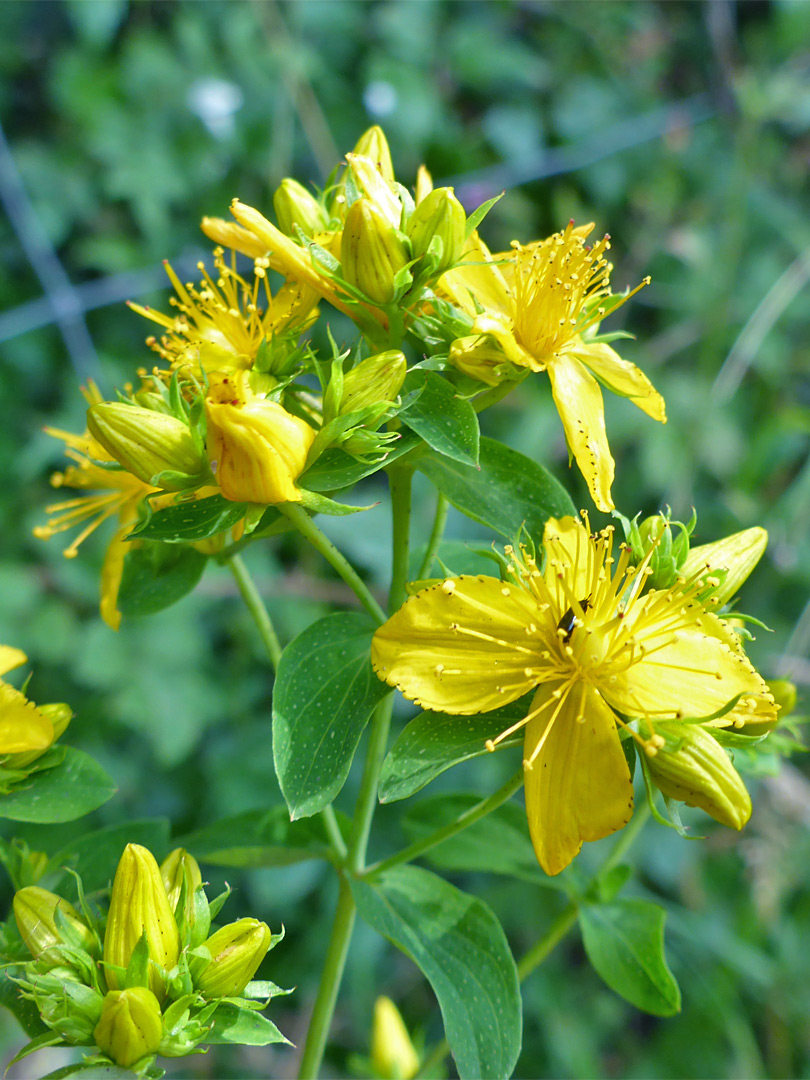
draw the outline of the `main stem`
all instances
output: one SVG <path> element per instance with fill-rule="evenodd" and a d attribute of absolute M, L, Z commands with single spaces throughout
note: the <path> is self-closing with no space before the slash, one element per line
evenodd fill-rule
<path fill-rule="evenodd" d="M 255 622 L 273 669 L 277 669 L 282 651 L 280 643 L 266 608 L 247 567 L 239 554 L 226 555 L 225 560 L 234 577 L 241 595 Z"/>
<path fill-rule="evenodd" d="M 359 874 L 363 870 L 373 814 L 376 806 L 378 779 L 388 740 L 394 695 L 389 693 L 377 707 L 372 718 L 364 768 L 357 800 L 344 871 L 341 875 L 339 896 L 323 970 L 299 1070 L 300 1080 L 315 1080 L 319 1073 L 336 1004 L 356 915 L 356 910 L 346 873 Z M 389 596 L 389 611 L 395 611 L 405 599 L 408 565 L 412 470 L 406 467 L 396 469 L 392 466 L 389 473 L 392 504 L 393 538 L 392 581 Z M 352 588 L 378 622 L 384 621 L 385 614 L 343 556 L 314 525 L 302 509 L 286 503 L 283 510 L 300 530 L 324 555 Z M 299 524 L 295 511 L 299 511 L 307 521 Z M 343 572 L 347 566 L 351 575 Z M 369 606 L 369 598 L 376 611 Z"/>

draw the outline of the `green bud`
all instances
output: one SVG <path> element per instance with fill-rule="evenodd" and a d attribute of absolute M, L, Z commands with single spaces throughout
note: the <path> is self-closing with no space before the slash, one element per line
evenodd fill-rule
<path fill-rule="evenodd" d="M 739 830 L 745 825 L 751 815 L 751 800 L 742 780 L 734 768 L 727 754 L 712 735 L 701 725 L 667 721 L 656 723 L 654 740 L 663 741 L 663 745 L 649 745 L 646 760 L 652 780 L 664 795 L 702 809 L 720 823 Z"/>
<path fill-rule="evenodd" d="M 148 485 L 157 474 L 167 470 L 188 474 L 194 477 L 201 476 L 207 469 L 206 459 L 196 444 L 188 426 L 176 417 L 120 402 L 103 402 L 90 406 L 87 415 L 88 430 L 114 459 L 128 471 Z M 179 490 L 188 485 L 171 483 L 166 485 L 168 490 Z"/>
<path fill-rule="evenodd" d="M 157 1052 L 163 1036 L 163 1026 L 160 1005 L 154 994 L 144 987 L 133 987 L 120 991 L 111 991 L 105 996 L 102 1006 L 101 1017 L 94 1031 L 95 1042 L 101 1051 L 109 1056 L 115 1063 L 123 1068 L 129 1068 L 142 1058 Z"/>
<path fill-rule="evenodd" d="M 409 262 L 408 253 L 396 230 L 368 199 L 357 199 L 347 213 L 341 240 L 341 263 L 345 280 L 365 294 L 372 303 L 382 306 L 390 303 L 395 295 L 394 276 Z"/>
<path fill-rule="evenodd" d="M 273 197 L 273 205 L 280 230 L 288 236 L 295 237 L 296 233 L 295 226 L 299 226 L 306 235 L 312 236 L 327 229 L 329 220 L 324 208 L 310 192 L 294 179 L 286 178 L 280 184 Z"/>
<path fill-rule="evenodd" d="M 183 924 L 189 928 L 195 926 L 196 918 L 195 893 L 203 881 L 197 860 L 182 848 L 177 848 L 160 864 L 160 871 L 170 905 L 178 921 L 182 918 Z M 184 908 L 181 914 L 178 910 L 181 898 L 184 894 Z M 203 932 L 207 933 L 207 925 Z"/>
<path fill-rule="evenodd" d="M 361 155 L 371 160 L 384 180 L 393 183 L 395 178 L 390 149 L 385 135 L 381 127 L 374 125 L 365 131 L 358 140 L 352 152 L 357 155 Z"/>
<path fill-rule="evenodd" d="M 13 901 L 14 915 L 21 937 L 34 958 L 39 958 L 42 953 L 53 946 L 66 944 L 75 945 L 91 950 L 95 944 L 95 937 L 78 912 L 70 903 L 51 892 L 38 886 L 28 886 L 16 892 Z M 65 936 L 56 925 L 55 921 L 57 908 L 69 925 L 71 931 Z M 54 963 L 61 963 L 60 958 L 55 956 Z M 68 940 L 72 936 L 74 941 Z"/>
<path fill-rule="evenodd" d="M 216 998 L 238 996 L 250 982 L 270 947 L 272 937 L 269 927 L 264 923 L 251 918 L 244 918 L 217 931 L 203 943 L 203 948 L 207 949 L 212 958 L 210 964 L 201 969 L 201 973 L 195 978 L 196 987 L 208 998 Z"/>
<path fill-rule="evenodd" d="M 454 195 L 452 188 L 445 187 L 433 190 L 418 204 L 408 223 L 407 233 L 411 241 L 415 257 L 426 255 L 431 247 L 438 247 L 439 262 L 435 274 L 442 273 L 458 261 L 461 255 L 466 235 L 466 215 L 463 207 Z"/>
<path fill-rule="evenodd" d="M 177 963 L 180 948 L 179 935 L 173 912 L 156 862 L 151 852 L 138 844 L 128 844 L 116 869 L 105 935 L 103 956 L 105 963 L 127 969 L 134 951 L 145 931 L 149 958 L 157 968 L 150 963 L 148 975 L 148 987 L 161 1001 L 166 993 L 158 967 L 168 971 Z M 107 983 L 111 989 L 119 989 L 119 977 L 113 969 L 107 967 Z"/>
<path fill-rule="evenodd" d="M 638 527 L 638 556 L 640 560 L 650 554 L 648 565 L 652 573 L 648 582 L 649 587 L 655 589 L 666 589 L 675 584 L 688 551 L 688 539 L 685 533 L 680 534 L 687 539 L 686 545 L 674 541 L 672 527 L 669 518 L 661 514 L 656 514 L 645 519 Z"/>
<path fill-rule="evenodd" d="M 795 710 L 797 701 L 797 689 L 795 684 L 789 680 L 783 679 L 768 680 L 768 688 L 773 696 L 776 703 L 779 706 L 781 714 L 780 719 L 785 719 L 791 715 Z"/>
<path fill-rule="evenodd" d="M 408 1080 L 415 1075 L 419 1068 L 420 1062 L 407 1029 L 399 1012 L 393 1002 L 387 997 L 381 996 L 375 1002 L 372 1034 L 371 1059 L 374 1066 L 375 1075 L 386 1080 Z"/>
<path fill-rule="evenodd" d="M 344 376 L 340 410 L 341 415 L 356 411 L 382 401 L 391 401 L 395 399 L 404 381 L 407 369 L 407 360 L 400 350 L 389 350 L 369 357 L 356 365 Z"/>

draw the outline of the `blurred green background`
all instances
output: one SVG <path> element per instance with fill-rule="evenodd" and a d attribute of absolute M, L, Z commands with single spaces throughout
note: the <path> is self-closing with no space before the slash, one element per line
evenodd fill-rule
<path fill-rule="evenodd" d="M 30 534 L 51 497 L 48 474 L 62 464 L 60 445 L 40 432 L 44 423 L 82 430 L 81 380 L 95 377 L 108 397 L 148 359 L 146 323 L 122 305 L 127 298 L 166 307 L 162 257 L 190 276 L 208 248 L 197 226 L 203 213 L 224 215 L 234 195 L 269 212 L 272 189 L 285 175 L 318 182 L 371 122 L 386 127 L 400 180 L 409 183 L 423 160 L 437 180 L 452 183 L 468 209 L 506 187 L 483 232 L 495 248 L 549 234 L 572 218 L 611 233 L 619 289 L 651 273 L 653 282 L 611 321 L 638 334 L 621 352 L 646 370 L 666 398 L 670 422 L 663 428 L 609 394 L 606 423 L 617 464 L 616 502 L 628 515 L 670 504 L 677 519 L 698 508 L 700 542 L 758 523 L 771 533 L 768 555 L 743 593 L 743 607 L 768 623 L 751 650 L 764 674 L 810 684 L 810 351 L 807 310 L 810 269 L 810 2 L 695 2 L 302 0 L 288 3 L 6 0 L 0 7 L 0 254 L 0 365 L 3 543 L 0 558 L 0 638 L 29 652 L 35 701 L 68 700 L 77 712 L 69 740 L 97 756 L 119 783 L 119 795 L 89 821 L 56 828 L 3 828 L 51 851 L 90 826 L 165 814 L 178 835 L 229 814 L 281 800 L 272 775 L 269 672 L 227 571 L 211 567 L 194 595 L 162 614 L 108 631 L 97 614 L 98 572 L 106 539 L 94 536 L 73 562 L 62 559 L 60 538 L 38 543 Z M 671 1021 L 642 1016 L 603 987 L 572 937 L 526 982 L 524 1051 L 516 1075 L 523 1077 L 789 1077 L 810 1075 L 810 833 L 808 763 L 799 756 L 776 774 L 753 779 L 755 816 L 741 837 L 710 826 L 706 841 L 692 843 L 651 824 L 638 844 L 636 893 L 657 898 L 669 908 L 668 955 L 684 990 L 684 1013 Z M 288 928 L 266 975 L 298 991 L 275 1007 L 272 1018 L 300 1046 L 335 898 L 324 867 L 305 864 L 232 876 L 231 919 L 248 912 Z M 373 998 L 383 990 L 433 1042 L 441 1035 L 432 995 L 414 966 L 358 925 L 325 1074 L 347 1076 L 347 1054 L 367 1047 Z M 311 552 L 279 541 L 248 554 L 284 643 L 347 596 Z M 587 502 L 578 474 L 568 472 L 562 430 L 544 380 L 537 377 L 484 417 L 485 430 L 548 465 Z M 518 956 L 543 933 L 564 902 L 558 892 L 486 874 L 453 879 L 494 905 Z M 386 586 L 388 525 L 384 507 L 356 521 L 330 518 L 326 528 L 378 586 Z M 296 1052 L 273 1048 L 190 1059 L 170 1067 L 173 1076 L 293 1076 Z M 491 758 L 453 772 L 433 787 L 490 791 L 514 766 Z M 372 855 L 402 843 L 397 807 L 379 811 Z M 6 1015 L 0 1035 L 6 1059 L 23 1040 Z M 416 529 L 426 528 L 433 508 L 428 491 L 418 488 Z M 456 515 L 448 535 L 467 539 L 484 534 Z M 352 779 L 337 805 L 351 808 Z"/>

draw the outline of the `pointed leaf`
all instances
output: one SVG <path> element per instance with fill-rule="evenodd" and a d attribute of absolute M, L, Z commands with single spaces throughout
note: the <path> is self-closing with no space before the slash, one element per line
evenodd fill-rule
<path fill-rule="evenodd" d="M 585 949 L 592 966 L 611 989 L 641 1010 L 660 1016 L 673 1016 L 681 1009 L 681 993 L 664 955 L 664 934 L 665 910 L 658 905 L 641 899 L 627 899 L 598 904 L 583 904 L 579 910 L 579 920 Z"/>
<path fill-rule="evenodd" d="M 423 388 L 421 392 L 411 405 L 404 409 L 399 414 L 403 422 L 420 436 L 437 453 L 474 469 L 478 462 L 479 446 L 479 427 L 477 414 L 470 402 L 460 397 L 452 384 L 437 373 L 417 369 L 409 374 L 405 383 L 405 391 Z"/>
<path fill-rule="evenodd" d="M 118 607 L 124 617 L 138 616 L 156 613 L 170 606 L 191 592 L 200 580 L 207 562 L 207 557 L 192 547 L 152 542 L 131 549 L 125 556 L 122 578 L 117 599 Z"/>
<path fill-rule="evenodd" d="M 360 916 L 414 961 L 430 983 L 438 999 L 450 1048 L 461 1079 L 510 1077 L 521 1048 L 521 999 L 516 967 L 500 923 L 487 905 L 424 869 L 405 865 L 382 875 L 371 884 L 361 879 L 350 882 Z"/>
<path fill-rule="evenodd" d="M 280 805 L 267 810 L 250 811 L 218 822 L 178 840 L 176 845 L 184 847 L 203 863 L 221 866 L 256 867 L 279 866 L 316 858 L 329 859 L 333 852 L 321 817 L 292 822 L 286 806 Z M 345 827 L 342 831 L 348 834 L 349 826 L 343 815 L 338 815 Z"/>
<path fill-rule="evenodd" d="M 295 639 L 284 651 L 278 668 L 273 701 L 273 747 L 276 770 L 281 788 L 293 819 L 313 815 L 331 802 L 343 786 L 361 735 L 374 707 L 390 691 L 373 673 L 370 661 L 370 647 L 375 625 L 367 616 L 356 613 L 337 613 L 316 622 Z"/>
<path fill-rule="evenodd" d="M 271 1021 L 256 1011 L 239 1007 L 231 1002 L 223 1001 L 214 1012 L 212 1029 L 206 1036 L 204 1041 L 209 1044 L 234 1044 L 262 1046 L 278 1043 L 290 1043 Z"/>
<path fill-rule="evenodd" d="M 245 504 L 235 503 L 218 494 L 201 499 L 186 501 L 157 511 L 146 521 L 135 529 L 127 539 L 146 539 L 188 543 L 206 539 L 235 525 L 245 514 L 247 508 Z"/>
<path fill-rule="evenodd" d="M 31 774 L 18 788 L 0 799 L 0 816 L 19 821 L 38 823 L 60 823 L 74 820 L 96 809 L 110 799 L 117 790 L 114 782 L 100 765 L 86 753 L 71 747 L 65 747 L 64 760 L 57 767 Z"/>
<path fill-rule="evenodd" d="M 478 469 L 441 456 L 431 455 L 420 458 L 417 467 L 426 475 L 458 510 L 513 541 L 523 525 L 533 537 L 540 538 L 547 518 L 576 514 L 573 502 L 561 484 L 541 466 L 514 450 L 492 439 L 481 438 Z"/>
<path fill-rule="evenodd" d="M 300 483 L 310 491 L 325 492 L 336 491 L 350 486 L 362 479 L 377 472 L 411 450 L 420 443 L 419 437 L 407 431 L 403 435 L 385 455 L 383 460 L 372 462 L 364 462 L 337 448 L 326 450 L 300 479 Z"/>

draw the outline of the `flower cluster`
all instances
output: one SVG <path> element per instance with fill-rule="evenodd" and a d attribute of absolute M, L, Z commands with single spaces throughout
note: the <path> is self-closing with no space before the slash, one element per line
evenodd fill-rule
<path fill-rule="evenodd" d="M 88 1061 L 102 1065 L 115 1064 L 148 1076 L 156 1056 L 181 1057 L 193 1052 L 201 1043 L 221 1041 L 230 1028 L 234 1041 L 285 1042 L 273 1023 L 258 1014 L 280 990 L 272 983 L 251 981 L 266 954 L 284 934 L 273 935 L 265 923 L 247 917 L 213 930 L 212 923 L 228 894 L 208 902 L 196 860 L 181 848 L 174 851 L 159 866 L 147 848 L 130 843 L 121 856 L 113 883 L 108 912 L 101 917 L 91 909 L 79 888 L 81 912 L 62 898 L 34 884 L 16 892 L 13 907 L 19 933 L 32 958 L 17 970 L 16 980 L 24 997 L 33 1001 L 52 1036 L 35 1040 L 18 1057 L 48 1044 L 91 1047 Z M 239 1039 L 238 1031 L 243 1017 L 248 1018 L 251 1039 Z"/>

